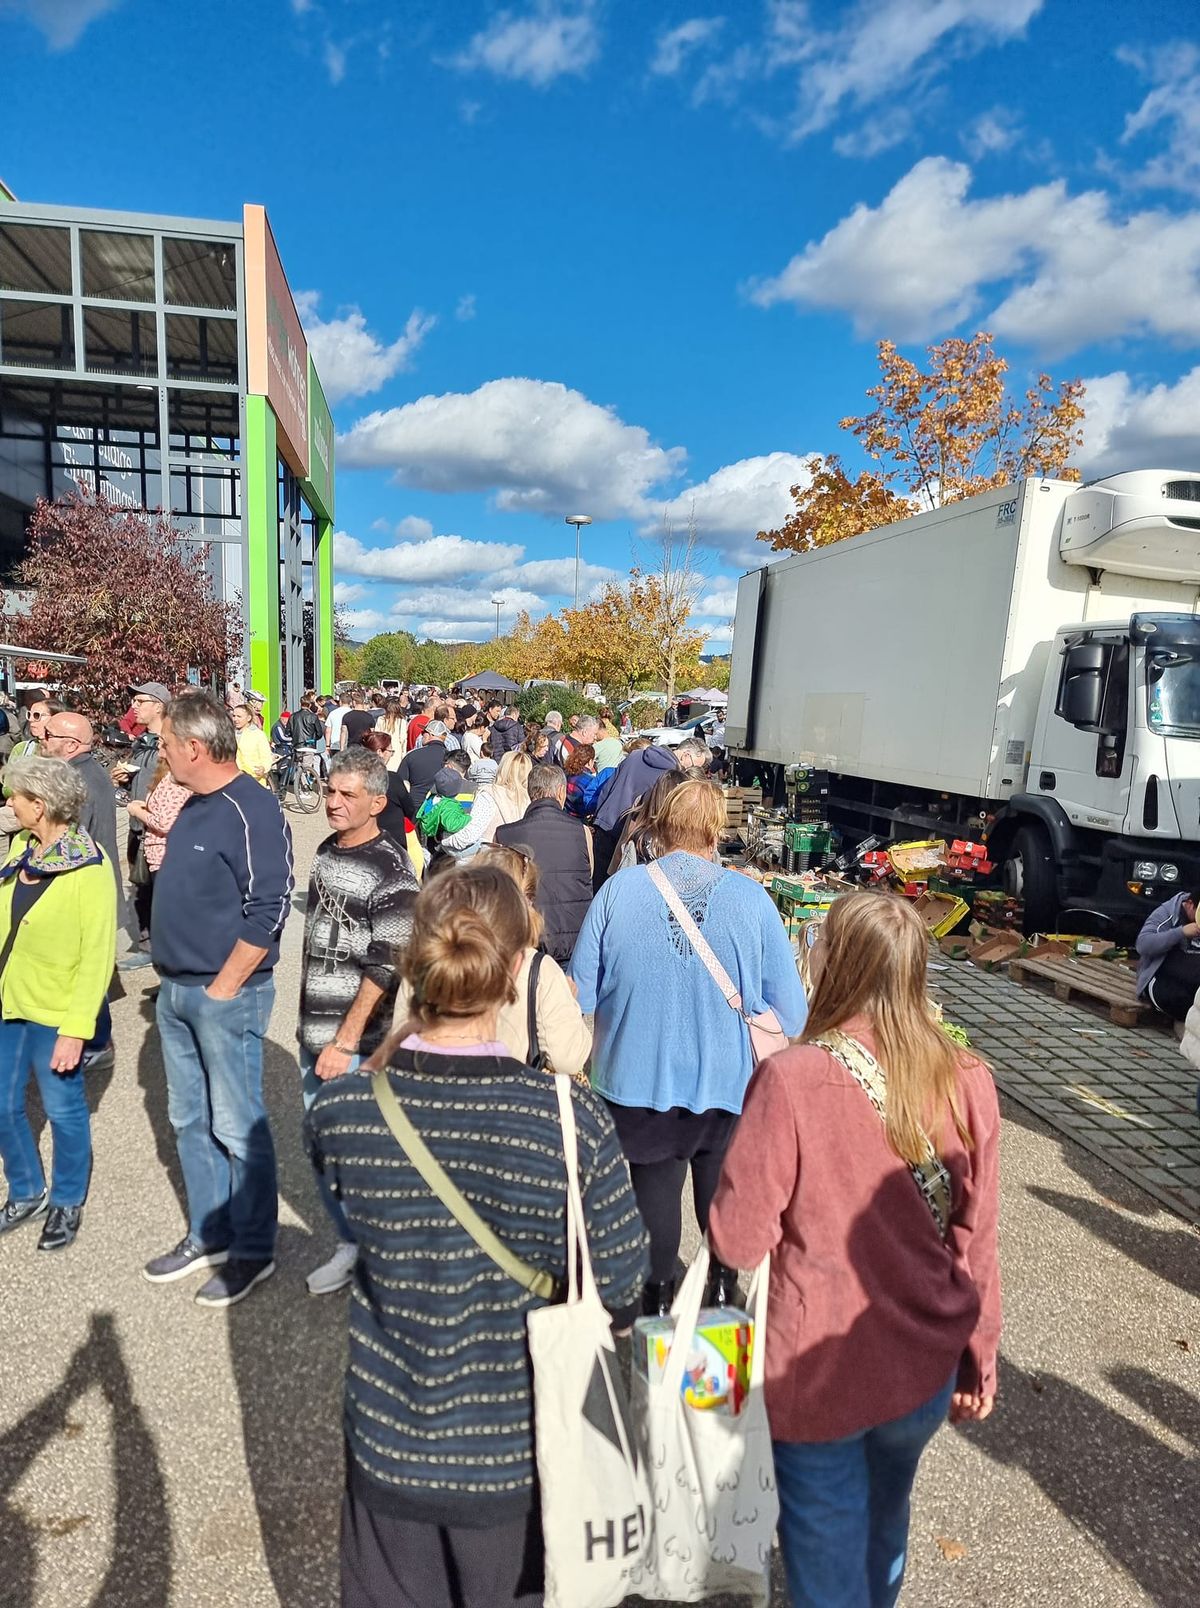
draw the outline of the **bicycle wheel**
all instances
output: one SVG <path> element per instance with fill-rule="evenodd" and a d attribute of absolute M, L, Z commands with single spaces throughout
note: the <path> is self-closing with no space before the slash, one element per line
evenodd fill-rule
<path fill-rule="evenodd" d="M 296 803 L 298 808 L 305 813 L 314 813 L 320 805 L 322 794 L 321 784 L 316 774 L 305 766 L 297 766 L 293 778 Z"/>

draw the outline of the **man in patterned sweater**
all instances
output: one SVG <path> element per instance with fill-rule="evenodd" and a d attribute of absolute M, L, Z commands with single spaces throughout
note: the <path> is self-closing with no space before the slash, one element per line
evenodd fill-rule
<path fill-rule="evenodd" d="M 313 859 L 306 910 L 298 1034 L 304 1105 L 307 1111 L 323 1082 L 354 1070 L 383 1040 L 391 1022 L 398 977 L 398 958 L 409 940 L 417 884 L 407 855 L 376 821 L 386 803 L 387 771 L 382 758 L 364 747 L 350 747 L 330 759 L 326 813 L 334 834 L 323 841 Z M 358 1254 L 339 1205 L 319 1175 L 322 1197 L 340 1242 L 332 1258 L 308 1276 L 308 1289 L 314 1295 L 333 1293 L 350 1283 Z"/>

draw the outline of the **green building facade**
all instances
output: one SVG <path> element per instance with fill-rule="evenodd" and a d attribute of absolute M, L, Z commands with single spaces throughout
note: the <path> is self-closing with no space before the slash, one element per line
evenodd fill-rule
<path fill-rule="evenodd" d="M 187 538 L 203 544 L 216 593 L 237 606 L 243 625 L 242 659 L 229 667 L 230 677 L 265 694 L 270 715 L 295 706 L 305 686 L 331 691 L 334 679 L 333 606 L 334 430 L 264 210 L 247 205 L 238 224 L 17 203 L 0 184 L 0 586 L 10 587 L 25 547 L 27 521 L 36 499 L 83 491 L 126 507 L 163 508 Z"/>

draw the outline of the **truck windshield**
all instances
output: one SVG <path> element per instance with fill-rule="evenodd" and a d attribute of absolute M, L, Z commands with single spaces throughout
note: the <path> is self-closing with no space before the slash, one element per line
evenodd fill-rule
<path fill-rule="evenodd" d="M 1148 717 L 1151 728 L 1164 734 L 1200 738 L 1200 653 L 1192 646 L 1167 647 L 1163 645 L 1152 650 L 1147 656 Z"/>

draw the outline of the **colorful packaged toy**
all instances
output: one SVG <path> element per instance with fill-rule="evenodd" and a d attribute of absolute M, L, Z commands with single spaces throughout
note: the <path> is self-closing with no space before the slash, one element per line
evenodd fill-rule
<path fill-rule="evenodd" d="M 748 1313 L 742 1309 L 727 1307 L 701 1309 L 684 1369 L 682 1395 L 688 1406 L 699 1411 L 716 1411 L 737 1417 L 748 1396 L 754 1324 Z M 634 1364 L 638 1373 L 652 1383 L 660 1381 L 664 1373 L 674 1332 L 674 1320 L 669 1317 L 639 1318 L 634 1325 L 633 1346 Z"/>

